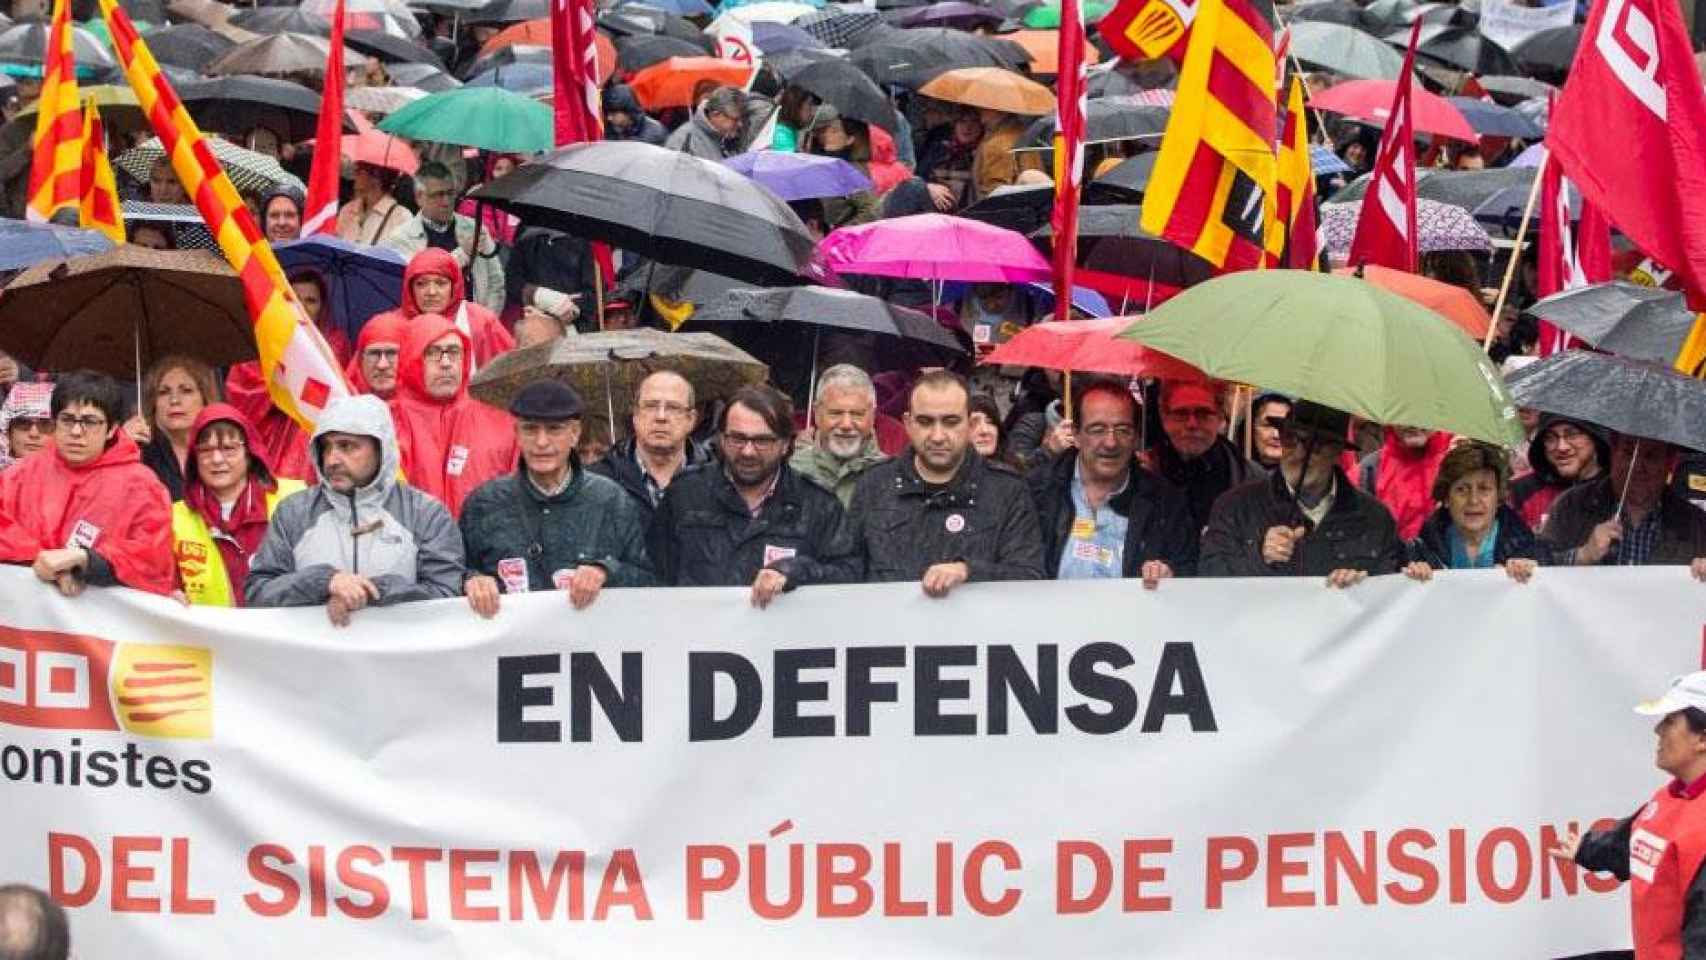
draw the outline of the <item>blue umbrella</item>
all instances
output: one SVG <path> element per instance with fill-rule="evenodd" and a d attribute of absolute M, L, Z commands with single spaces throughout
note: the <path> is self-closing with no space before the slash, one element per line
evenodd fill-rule
<path fill-rule="evenodd" d="M 1106 318 L 1114 315 L 1114 311 L 1103 295 L 1091 289 L 1074 285 L 1071 298 L 1073 307 L 1095 318 Z M 1045 282 L 1030 282 L 1024 287 L 1043 311 L 1054 311 L 1055 296 L 1052 284 Z"/>
<path fill-rule="evenodd" d="M 548 64 L 530 63 L 514 63 L 487 70 L 467 80 L 465 86 L 495 86 L 524 95 L 551 90 L 553 85 L 552 67 Z"/>
<path fill-rule="evenodd" d="M 761 151 L 736 155 L 723 161 L 726 166 L 752 179 L 786 201 L 843 196 L 872 188 L 872 181 L 855 166 L 838 158 L 806 154 L 769 151 Z"/>
<path fill-rule="evenodd" d="M 816 50 L 823 49 L 823 44 L 815 37 L 794 25 L 765 21 L 759 21 L 752 24 L 753 42 L 763 54 L 770 55 L 779 54 L 801 49 Z"/>
<path fill-rule="evenodd" d="M 39 224 L 13 219 L 0 219 L 0 270 L 7 271 L 23 270 L 33 265 L 55 259 L 64 259 L 107 251 L 113 248 L 112 242 L 99 232 L 55 225 Z"/>
<path fill-rule="evenodd" d="M 1487 136 L 1510 137 L 1537 140 L 1544 135 L 1543 129 L 1532 119 L 1516 110 L 1477 98 L 1453 96 L 1447 98 L 1452 105 L 1456 106 L 1476 133 Z"/>
<path fill-rule="evenodd" d="M 273 246 L 278 260 L 287 273 L 310 268 L 325 279 L 328 302 L 323 308 L 332 310 L 335 322 L 346 334 L 351 344 L 355 344 L 360 330 L 374 314 L 396 308 L 401 302 L 405 257 L 391 249 L 350 243 L 334 236 L 322 234 Z"/>
<path fill-rule="evenodd" d="M 644 0 L 645 5 L 657 8 L 679 17 L 710 16 L 713 12 L 712 5 L 706 0 Z M 624 4 L 616 4 L 618 8 Z"/>
<path fill-rule="evenodd" d="M 1327 176 L 1351 171 L 1351 167 L 1347 164 L 1328 146 L 1317 144 L 1312 144 L 1310 150 L 1313 172 L 1315 176 Z"/>

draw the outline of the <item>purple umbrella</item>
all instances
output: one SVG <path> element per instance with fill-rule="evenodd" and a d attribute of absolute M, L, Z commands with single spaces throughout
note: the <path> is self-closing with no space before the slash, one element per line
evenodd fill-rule
<path fill-rule="evenodd" d="M 855 166 L 838 158 L 806 154 L 770 151 L 760 151 L 736 155 L 723 161 L 726 166 L 752 179 L 786 201 L 843 196 L 872 188 L 873 182 Z"/>
<path fill-rule="evenodd" d="M 935 304 L 939 304 L 942 281 L 1023 283 L 1051 278 L 1052 269 L 1048 260 L 1020 233 L 969 219 L 927 212 L 836 229 L 823 239 L 819 248 L 825 263 L 836 272 L 932 280 Z"/>
<path fill-rule="evenodd" d="M 953 27 L 961 29 L 971 29 L 981 23 L 998 24 L 1004 19 L 1001 13 L 984 6 L 962 0 L 946 0 L 910 11 L 897 19 L 896 25 L 904 28 L 915 27 Z"/>

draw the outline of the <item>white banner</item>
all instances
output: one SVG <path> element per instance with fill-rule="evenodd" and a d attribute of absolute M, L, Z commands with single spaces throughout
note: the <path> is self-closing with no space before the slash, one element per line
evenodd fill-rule
<path fill-rule="evenodd" d="M 510 598 L 491 624 L 451 601 L 360 612 L 349 630 L 330 629 L 321 610 L 204 611 L 120 590 L 63 600 L 18 568 L 0 568 L 1 880 L 40 884 L 69 906 L 79 956 L 149 958 L 924 957 L 1549 958 L 1628 945 L 1627 896 L 1610 877 L 1581 875 L 1542 853 L 1569 826 L 1631 813 L 1659 782 L 1650 723 L 1630 709 L 1700 662 L 1706 593 L 1682 568 L 1606 571 L 1543 570 L 1525 587 L 1494 573 L 1447 573 L 1425 586 L 1389 576 L 1340 592 L 1312 580 L 1172 581 L 1149 593 L 1128 582 L 971 585 L 933 602 L 910 584 L 803 589 L 758 612 L 740 590 L 610 591 L 584 613 L 551 594 Z"/>
<path fill-rule="evenodd" d="M 1524 6 L 1512 0 L 1481 0 L 1479 28 L 1481 34 L 1508 50 L 1527 37 L 1543 29 L 1567 26 L 1574 22 L 1576 6 L 1574 0 L 1564 0 L 1543 6 Z"/>

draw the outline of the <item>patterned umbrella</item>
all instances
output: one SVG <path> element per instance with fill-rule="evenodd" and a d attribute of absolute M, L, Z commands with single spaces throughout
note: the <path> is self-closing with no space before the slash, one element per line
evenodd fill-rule
<path fill-rule="evenodd" d="M 860 5 L 835 4 L 799 19 L 793 24 L 829 47 L 850 48 L 857 46 L 865 34 L 884 23 L 879 14 Z"/>
<path fill-rule="evenodd" d="M 241 192 L 263 193 L 280 184 L 288 184 L 300 190 L 305 189 L 299 179 L 285 170 L 274 157 L 245 149 L 222 139 L 210 137 L 208 141 L 214 154 L 229 175 L 234 186 Z M 139 182 L 147 183 L 152 166 L 166 154 L 159 139 L 155 136 L 121 155 L 113 162 Z"/>
<path fill-rule="evenodd" d="M 1459 207 L 1430 200 L 1418 200 L 1417 215 L 1418 248 L 1420 252 L 1463 251 L 1491 253 L 1492 245 L 1488 235 L 1468 212 Z M 1336 203 L 1323 206 L 1320 227 L 1321 236 L 1329 251 L 1338 254 L 1348 253 L 1353 240 L 1361 203 Z"/>

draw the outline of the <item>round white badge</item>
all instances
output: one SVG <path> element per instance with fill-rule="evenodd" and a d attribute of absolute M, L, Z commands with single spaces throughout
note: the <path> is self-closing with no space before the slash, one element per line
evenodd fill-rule
<path fill-rule="evenodd" d="M 965 526 L 965 519 L 962 514 L 955 513 L 949 515 L 945 521 L 945 527 L 948 532 L 953 533 L 957 533 L 963 530 Z"/>

